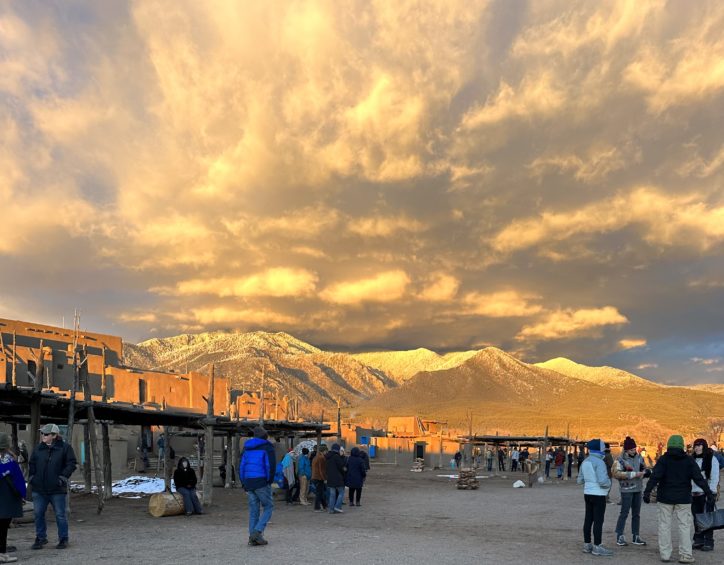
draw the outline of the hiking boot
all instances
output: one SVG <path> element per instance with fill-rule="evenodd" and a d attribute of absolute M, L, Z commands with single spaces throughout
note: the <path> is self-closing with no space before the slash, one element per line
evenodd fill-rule
<path fill-rule="evenodd" d="M 704 544 L 705 543 L 701 542 L 695 541 L 692 545 L 692 549 L 699 550 L 703 548 Z"/>
<path fill-rule="evenodd" d="M 714 547 L 709 545 L 705 545 L 700 549 L 705 552 L 713 551 L 714 549 Z"/>
<path fill-rule="evenodd" d="M 36 537 L 35 541 L 31 547 L 31 549 L 36 550 L 42 549 L 44 545 L 48 544 L 48 540 L 39 538 Z"/>
<path fill-rule="evenodd" d="M 56 549 L 66 549 L 68 546 L 68 539 L 60 539 L 58 544 L 56 545 Z"/>
<path fill-rule="evenodd" d="M 695 563 L 695 558 L 692 556 L 680 556 L 678 562 L 681 563 Z"/>
<path fill-rule="evenodd" d="M 248 541 L 248 545 L 251 546 L 255 546 L 257 545 L 253 535 L 250 535 Z"/>
<path fill-rule="evenodd" d="M 12 563 L 17 562 L 17 557 L 11 556 L 6 553 L 2 553 L 1 555 L 0 553 L 0 563 Z"/>
<path fill-rule="evenodd" d="M 591 543 L 584 543 L 582 551 L 584 552 L 582 553 L 592 553 L 593 548 L 593 544 Z"/>
<path fill-rule="evenodd" d="M 7 545 L 6 548 L 6 553 L 12 553 L 17 551 L 17 547 L 15 546 Z"/>
<path fill-rule="evenodd" d="M 599 556 L 610 557 L 614 555 L 613 551 L 606 548 L 602 545 L 594 545 L 592 551 L 592 555 Z"/>
<path fill-rule="evenodd" d="M 619 546 L 627 546 L 628 544 L 625 539 L 625 536 L 623 535 L 618 535 L 617 538 L 616 544 Z"/>
<path fill-rule="evenodd" d="M 256 530 L 252 536 L 255 545 L 260 546 L 267 545 L 268 543 L 263 537 L 262 532 Z"/>
<path fill-rule="evenodd" d="M 633 545 L 640 546 L 645 546 L 648 544 L 638 535 L 634 535 L 632 541 Z"/>

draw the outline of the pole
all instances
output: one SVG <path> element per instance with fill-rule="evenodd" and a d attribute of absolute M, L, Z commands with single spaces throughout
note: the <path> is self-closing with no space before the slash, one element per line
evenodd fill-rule
<path fill-rule="evenodd" d="M 16 350 L 16 330 L 13 330 L 13 345 L 12 360 L 11 379 L 11 383 L 13 388 L 17 387 L 17 382 L 16 359 L 17 355 Z M 33 438 L 32 441 L 35 442 L 37 438 Z"/>
<path fill-rule="evenodd" d="M 75 416 L 75 398 L 78 386 L 78 380 L 79 376 L 78 367 L 78 348 L 77 350 L 79 335 L 79 316 L 77 308 L 74 315 L 74 334 L 72 351 L 73 355 L 73 380 L 70 393 L 67 434 L 67 443 L 72 446 L 73 431 Z"/>
<path fill-rule="evenodd" d="M 205 472 L 203 478 L 203 503 L 206 508 L 212 504 L 213 490 L 213 461 L 214 439 L 214 426 L 211 424 L 206 424 L 205 429 Z M 214 381 L 215 377 L 214 370 L 214 366 L 212 363 L 209 381 L 209 390 L 207 400 L 207 417 L 212 419 L 214 412 Z"/>
<path fill-rule="evenodd" d="M 259 425 L 263 427 L 265 415 L 265 366 L 262 366 L 262 374 L 261 385 L 260 400 Z"/>
<path fill-rule="evenodd" d="M 539 455 L 539 476 L 543 477 L 545 473 L 545 460 L 547 456 L 548 442 L 548 433 L 549 427 L 546 425 L 543 445 Z"/>
<path fill-rule="evenodd" d="M 88 466 L 89 475 L 90 473 L 90 462 L 87 460 L 92 456 L 98 500 L 97 511 L 99 515 L 103 511 L 105 497 L 103 492 L 104 488 L 99 455 L 96 428 L 96 423 L 89 382 L 88 359 L 87 350 L 84 346 L 83 351 L 83 359 L 81 365 L 81 373 L 83 377 L 84 399 L 87 406 L 87 418 L 86 429 L 88 433 L 87 437 L 90 448 L 85 450 Z"/>
<path fill-rule="evenodd" d="M 110 500 L 112 497 L 112 468 L 111 453 L 109 431 L 109 427 L 108 423 L 104 421 L 101 425 L 102 442 L 103 458 L 102 456 L 103 466 L 103 492 L 104 500 Z M 101 393 L 103 403 L 108 403 L 106 369 L 106 349 L 104 344 L 102 351 Z"/>
<path fill-rule="evenodd" d="M 238 466 L 240 461 L 239 444 L 239 435 L 235 432 L 232 437 L 232 447 L 231 456 L 232 468 L 232 472 L 234 479 L 232 485 L 238 488 L 239 484 L 237 480 L 238 476 L 237 472 L 239 468 Z M 238 419 L 238 412 L 237 417 Z"/>
<path fill-rule="evenodd" d="M 228 432 L 226 442 L 226 463 L 225 467 L 226 473 L 226 478 L 224 486 L 225 489 L 230 489 L 231 487 L 233 472 L 233 468 L 232 461 L 233 463 L 232 446 L 233 436 L 231 432 Z"/>
<path fill-rule="evenodd" d="M 90 431 L 87 420 L 83 425 L 83 465 L 84 487 L 86 494 L 92 494 L 92 483 L 91 460 Z"/>
<path fill-rule="evenodd" d="M 171 489 L 171 460 L 170 456 L 171 448 L 171 431 L 170 426 L 165 425 L 163 428 L 164 442 L 164 454 L 163 458 L 164 472 L 164 480 L 165 490 L 170 493 Z"/>
<path fill-rule="evenodd" d="M 7 383 L 7 361 L 8 363 L 7 356 L 5 350 L 4 342 L 2 332 L 0 332 L 0 354 L 3 360 L 2 381 L 3 383 Z"/>
<path fill-rule="evenodd" d="M 340 399 L 338 396 L 337 403 L 337 442 L 341 445 L 342 441 L 341 424 L 341 414 Z"/>

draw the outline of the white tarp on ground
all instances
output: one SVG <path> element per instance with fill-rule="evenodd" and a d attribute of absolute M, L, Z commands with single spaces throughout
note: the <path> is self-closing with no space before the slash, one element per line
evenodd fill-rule
<path fill-rule="evenodd" d="M 518 480 L 513 483 L 513 487 L 516 488 L 526 488 L 526 486 L 524 482 L 520 480 Z"/>
<path fill-rule="evenodd" d="M 454 479 L 458 479 L 459 477 L 459 475 L 449 474 L 451 475 L 437 475 L 437 477 L 440 477 Z M 477 476 L 474 478 L 481 479 L 486 479 L 490 477 L 486 476 Z"/>
<path fill-rule="evenodd" d="M 112 483 L 112 494 L 115 496 L 130 494 L 143 495 L 149 495 L 165 491 L 164 479 L 159 477 L 139 476 L 131 476 L 119 481 Z M 85 489 L 83 483 L 72 482 L 71 485 L 71 492 L 81 492 Z M 171 490 L 175 492 L 175 486 L 172 481 L 171 486 Z M 91 490 L 96 493 L 96 488 L 94 485 Z"/>

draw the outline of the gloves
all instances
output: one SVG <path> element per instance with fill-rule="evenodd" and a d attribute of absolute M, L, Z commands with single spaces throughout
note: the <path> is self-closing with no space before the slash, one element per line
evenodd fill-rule
<path fill-rule="evenodd" d="M 644 478 L 648 478 L 650 477 L 652 473 L 651 469 L 647 468 L 644 471 Z"/>
<path fill-rule="evenodd" d="M 642 499 L 644 503 L 649 504 L 650 504 L 650 492 L 645 492 L 643 495 Z"/>

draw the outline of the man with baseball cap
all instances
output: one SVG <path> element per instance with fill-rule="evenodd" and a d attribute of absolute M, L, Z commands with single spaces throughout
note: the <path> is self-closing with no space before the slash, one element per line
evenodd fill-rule
<path fill-rule="evenodd" d="M 36 536 L 32 549 L 41 549 L 48 543 L 45 516 L 48 504 L 52 505 L 55 514 L 58 531 L 59 542 L 56 546 L 57 549 L 65 549 L 68 544 L 69 533 L 66 506 L 66 496 L 68 488 L 69 478 L 76 469 L 77 463 L 73 448 L 62 440 L 59 434 L 60 430 L 56 424 L 46 424 L 40 429 L 41 441 L 34 450 L 29 460 L 29 483 L 32 488 L 32 496 L 34 509 Z"/>

